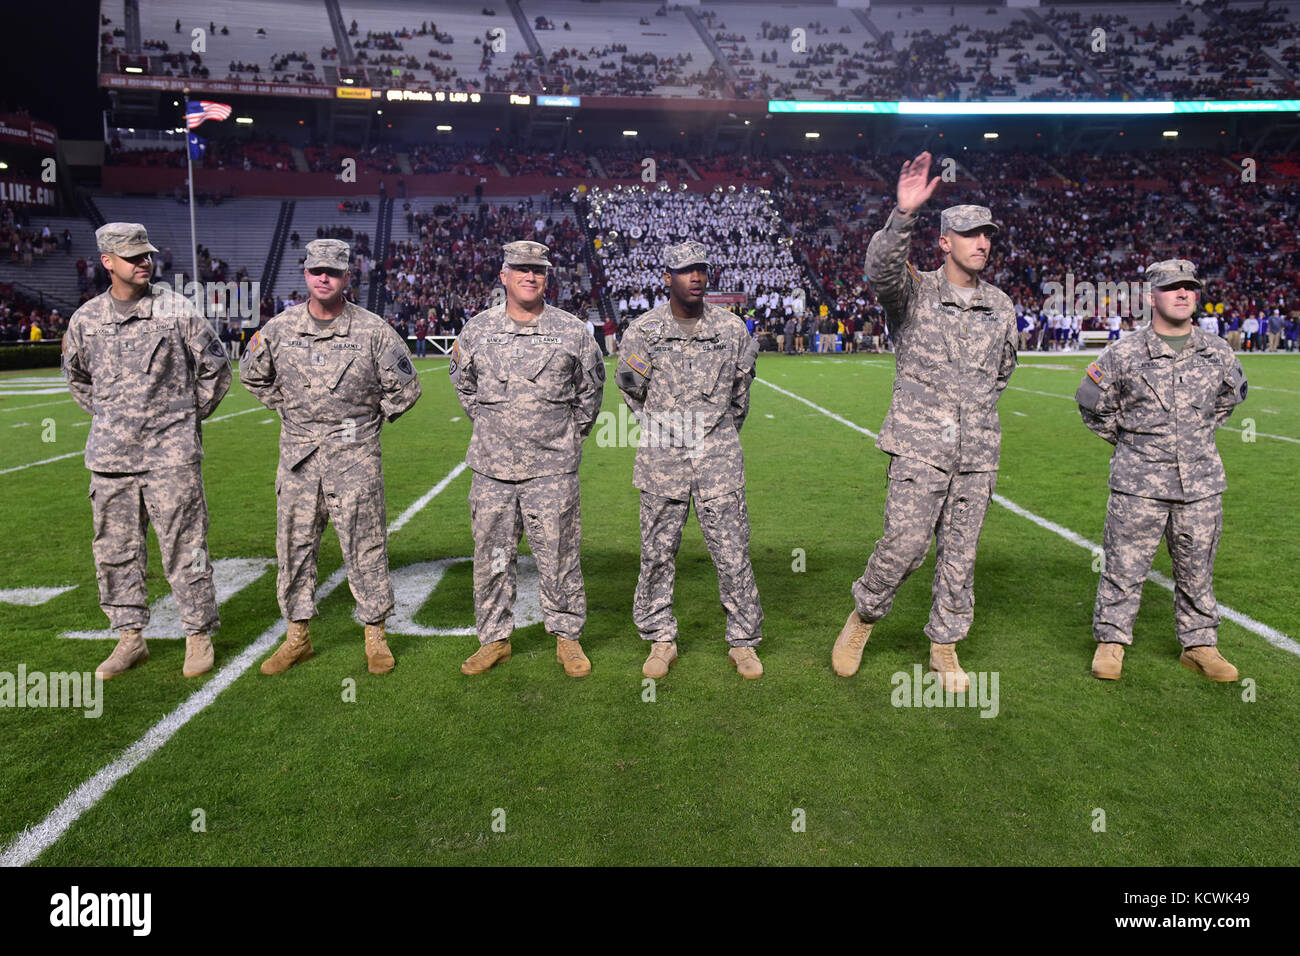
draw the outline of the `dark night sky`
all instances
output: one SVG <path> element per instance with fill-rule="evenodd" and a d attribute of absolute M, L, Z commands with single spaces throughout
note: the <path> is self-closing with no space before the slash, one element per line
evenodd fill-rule
<path fill-rule="evenodd" d="M 6 82 L 0 89 L 0 113 L 25 108 L 36 118 L 55 124 L 61 139 L 99 139 L 102 135 L 101 111 L 106 104 L 105 94 L 98 89 L 96 68 L 99 4 L 93 0 L 23 0 L 5 4 L 3 42 Z"/>

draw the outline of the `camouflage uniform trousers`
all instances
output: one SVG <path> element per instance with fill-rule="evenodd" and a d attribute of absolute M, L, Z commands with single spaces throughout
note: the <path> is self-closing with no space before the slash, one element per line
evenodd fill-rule
<path fill-rule="evenodd" d="M 579 480 L 575 472 L 514 481 L 501 481 L 474 471 L 469 496 L 472 533 L 475 541 L 473 572 L 476 630 L 481 644 L 508 639 L 513 631 L 513 608 L 516 597 L 517 555 L 522 534 L 525 530 L 539 571 L 539 595 L 544 627 L 549 634 L 579 641 L 586 622 L 586 600 L 580 563 L 581 519 Z"/>
<path fill-rule="evenodd" d="M 159 543 L 164 572 L 180 611 L 184 634 L 208 633 L 220 626 L 212 570 L 206 542 L 209 521 L 200 463 L 196 462 L 131 474 L 92 472 L 89 494 L 92 502 L 93 532 L 92 550 L 96 566 L 101 606 L 114 630 L 143 628 L 149 621 L 146 582 L 148 524 L 152 523 Z"/>
<path fill-rule="evenodd" d="M 1162 536 L 1166 540 L 1172 563 L 1175 586 L 1175 629 L 1182 647 L 1216 646 L 1219 617 L 1212 585 L 1213 566 L 1222 528 L 1221 493 L 1191 502 L 1184 502 L 1147 498 L 1111 490 L 1103 537 L 1104 561 L 1095 605 L 1093 631 L 1097 641 L 1132 645 L 1132 628 L 1139 609 L 1142 588 Z"/>
<path fill-rule="evenodd" d="M 322 534 L 328 521 L 334 521 L 359 619 L 368 624 L 381 623 L 393 612 L 394 596 L 388 569 L 385 495 L 381 461 L 365 462 L 340 475 L 321 463 L 318 451 L 292 470 L 281 463 L 276 480 L 277 508 L 276 544 L 278 560 L 277 593 L 281 612 L 288 621 L 306 620 L 316 616 L 317 561 Z"/>
<path fill-rule="evenodd" d="M 974 567 L 979 536 L 997 478 L 997 471 L 947 472 L 919 460 L 894 455 L 888 469 L 889 480 L 882 538 L 878 540 L 861 578 L 851 587 L 856 607 L 862 619 L 875 622 L 888 614 L 899 586 L 925 561 L 932 535 L 937 542 L 931 613 L 924 632 L 933 643 L 956 643 L 966 637 L 974 617 Z"/>
<path fill-rule="evenodd" d="M 699 525 L 718 574 L 720 601 L 727 614 L 726 642 L 733 647 L 750 647 L 760 645 L 763 614 L 749 553 L 750 527 L 744 489 L 702 501 L 692 493 Z M 633 620 L 643 640 L 666 642 L 677 640 L 678 626 L 672 611 L 676 558 L 691 501 L 673 499 L 642 491 L 640 508 L 641 552 L 640 572 L 634 598 Z"/>

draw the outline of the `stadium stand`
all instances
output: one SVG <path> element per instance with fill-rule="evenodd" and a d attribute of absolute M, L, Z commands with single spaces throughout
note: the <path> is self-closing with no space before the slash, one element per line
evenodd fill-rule
<path fill-rule="evenodd" d="M 335 42 L 323 5 L 313 0 L 279 0 L 271 5 L 243 0 L 139 0 L 141 39 L 152 42 L 150 70 L 155 75 L 187 75 L 196 68 L 205 69 L 215 78 L 294 82 L 326 82 L 322 53 L 335 49 Z M 191 52 L 191 31 L 197 27 L 205 30 L 206 53 L 199 54 Z M 164 63 L 164 55 L 179 63 Z M 242 64 L 247 69 L 231 69 Z"/>
<path fill-rule="evenodd" d="M 449 88 L 457 90 L 524 90 L 524 85 L 510 79 L 510 63 L 515 53 L 527 50 L 527 45 L 505 3 L 496 4 L 496 13 L 490 16 L 474 10 L 404 4 L 391 0 L 341 0 L 340 7 L 358 62 L 366 65 L 371 80 L 388 86 L 414 89 Z M 505 52 L 493 52 L 494 39 L 504 44 Z"/>

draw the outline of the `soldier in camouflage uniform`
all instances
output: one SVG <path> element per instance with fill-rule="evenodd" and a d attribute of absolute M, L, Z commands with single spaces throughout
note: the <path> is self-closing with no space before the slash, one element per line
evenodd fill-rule
<path fill-rule="evenodd" d="M 114 222 L 95 231 L 102 264 L 112 279 L 110 289 L 81 306 L 71 318 L 63 342 L 63 367 L 73 399 L 93 417 L 85 449 L 85 465 L 92 473 L 90 485 L 94 532 L 93 549 L 102 608 L 119 635 L 118 645 L 95 673 L 104 680 L 116 676 L 149 657 L 142 630 L 149 620 L 146 589 L 147 527 L 152 522 L 159 542 L 164 572 L 179 606 L 186 642 L 183 676 L 194 677 L 210 670 L 215 659 L 209 633 L 220 625 L 206 538 L 209 523 L 200 462 L 203 456 L 200 421 L 211 415 L 231 385 L 232 373 L 220 340 L 194 304 L 164 285 L 150 286 L 155 252 L 141 224 Z"/>
<path fill-rule="evenodd" d="M 1168 544 L 1175 583 L 1175 624 L 1183 665 L 1216 681 L 1237 681 L 1238 672 L 1217 650 L 1218 613 L 1212 586 L 1213 566 L 1222 524 L 1222 493 L 1226 488 L 1225 472 L 1215 443 L 1215 432 L 1245 398 L 1248 386 L 1241 363 L 1223 340 L 1192 323 L 1201 284 L 1190 260 L 1159 261 L 1146 269 L 1153 318 L 1146 328 L 1108 346 L 1089 367 L 1075 395 L 1086 427 L 1115 446 L 1110 469 L 1110 493 L 1103 538 L 1104 556 L 1092 626 L 1098 643 L 1091 672 L 1100 679 L 1119 679 L 1125 646 L 1132 643 L 1132 627 L 1139 608 L 1142 586 L 1162 536 Z"/>
<path fill-rule="evenodd" d="M 883 536 L 877 543 L 861 578 L 853 586 L 855 605 L 832 650 L 833 669 L 843 677 L 855 674 L 874 622 L 888 614 L 900 584 L 924 562 L 932 536 L 937 540 L 931 615 L 925 631 L 931 642 L 930 669 L 939 674 L 947 691 L 963 692 L 970 682 L 958 662 L 955 645 L 966 636 L 973 620 L 973 578 L 978 539 L 995 484 L 1000 452 L 1000 427 L 996 404 L 1016 365 L 1017 328 L 1013 304 L 1007 295 L 977 277 L 988 261 L 992 236 L 999 229 L 987 207 L 968 205 L 951 206 L 941 213 L 939 246 L 945 255 L 941 269 L 918 273 L 908 262 L 910 239 L 921 209 L 940 181 L 928 181 L 930 153 L 924 153 L 902 166 L 896 204 L 886 224 L 870 241 L 864 269 L 883 307 L 896 351 L 896 375 L 890 407 L 876 445 L 890 455 Z"/>
<path fill-rule="evenodd" d="M 277 479 L 277 591 L 280 608 L 289 625 L 286 640 L 261 666 L 262 674 L 276 674 L 313 655 L 308 622 L 316 614 L 317 558 L 323 529 L 331 518 L 338 533 L 349 582 L 364 629 L 368 670 L 373 674 L 389 673 L 396 664 L 385 637 L 385 621 L 395 607 L 386 551 L 386 513 L 380 435 L 383 421 L 392 422 L 414 405 L 422 391 L 405 342 L 382 318 L 344 299 L 351 253 L 345 241 L 323 238 L 306 244 L 305 276 L 309 300 L 284 310 L 255 334 L 241 362 L 240 380 L 261 403 L 279 413 L 282 424 Z"/>
<path fill-rule="evenodd" d="M 475 616 L 480 647 L 461 667 L 463 674 L 477 675 L 510 658 L 518 543 L 525 530 L 538 565 L 541 609 L 546 630 L 557 638 L 557 659 L 571 677 L 589 675 L 591 666 L 579 643 L 586 619 L 586 602 L 580 563 L 581 524 L 578 473 L 583 440 L 593 426 L 601 404 L 605 378 L 602 355 L 584 323 L 571 314 L 545 303 L 544 295 L 550 264 L 547 246 L 531 241 L 505 243 L 500 278 L 506 293 L 504 302 L 478 313 L 467 322 L 452 349 L 449 372 L 459 400 L 474 426 L 466 460 L 473 474 L 469 498 L 473 536 Z"/>
<path fill-rule="evenodd" d="M 664 677 L 677 657 L 677 622 L 672 612 L 675 562 L 691 501 L 718 574 L 720 599 L 728 615 L 726 634 L 730 659 L 744 678 L 756 679 L 764 673 L 755 649 L 761 641 L 762 612 L 749 552 L 749 531 L 743 455 L 738 433 L 748 412 L 758 346 L 741 321 L 728 311 L 704 301 L 709 269 L 708 254 L 702 242 L 688 241 L 664 250 L 665 279 L 670 301 L 639 316 L 629 326 L 620 349 L 616 380 L 630 408 L 641 420 L 641 438 L 634 464 L 633 482 L 641 491 L 640 520 L 642 557 L 632 616 L 642 638 L 654 644 L 642 672 L 652 678 Z"/>

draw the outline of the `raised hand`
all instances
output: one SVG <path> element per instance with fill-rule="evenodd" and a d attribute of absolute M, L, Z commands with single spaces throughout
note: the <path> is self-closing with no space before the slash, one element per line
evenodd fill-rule
<path fill-rule="evenodd" d="M 928 179 L 932 155 L 927 151 L 921 153 L 914 159 L 903 164 L 900 174 L 897 190 L 897 204 L 900 209 L 909 213 L 915 213 L 930 199 L 940 181 L 940 177 L 936 177 L 932 180 Z"/>

